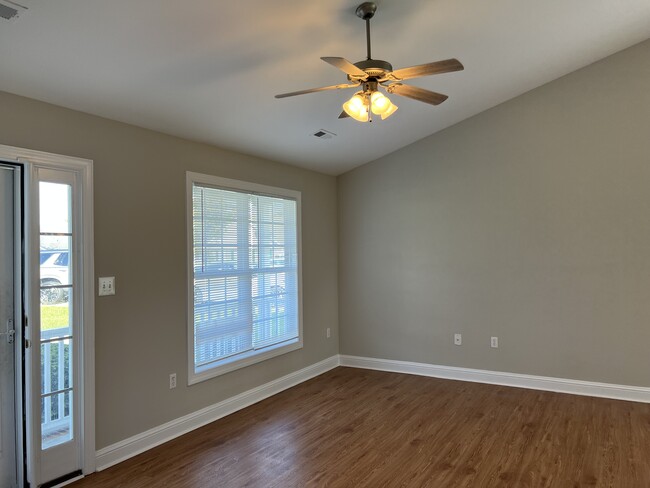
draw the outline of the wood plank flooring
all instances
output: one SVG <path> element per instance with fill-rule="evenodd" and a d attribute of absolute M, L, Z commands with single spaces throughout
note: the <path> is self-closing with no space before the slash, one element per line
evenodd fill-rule
<path fill-rule="evenodd" d="M 166 488 L 247 487 L 282 488 L 305 487 L 536 487 L 601 487 L 650 488 L 650 405 L 537 391 L 340 367 L 316 378 L 69 486 L 76 488 L 162 487 Z"/>

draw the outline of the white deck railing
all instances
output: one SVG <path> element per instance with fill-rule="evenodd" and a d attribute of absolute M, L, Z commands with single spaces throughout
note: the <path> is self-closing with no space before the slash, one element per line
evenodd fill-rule
<path fill-rule="evenodd" d="M 66 373 L 66 348 L 68 355 L 68 361 L 70 361 L 71 347 L 71 340 L 68 329 L 58 328 L 44 331 L 41 335 L 41 341 L 52 341 L 41 343 L 41 391 L 43 395 L 53 391 L 64 391 L 58 394 L 42 397 L 41 432 L 43 449 L 65 442 L 72 438 L 72 390 L 72 364 L 68 365 L 68 369 Z M 60 337 L 62 340 L 52 340 Z M 66 402 L 68 408 L 66 413 Z"/>

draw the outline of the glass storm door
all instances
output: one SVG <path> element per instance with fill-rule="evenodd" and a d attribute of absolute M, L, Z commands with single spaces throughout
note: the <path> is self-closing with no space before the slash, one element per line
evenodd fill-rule
<path fill-rule="evenodd" d="M 76 229 L 77 211 L 73 203 L 75 190 L 75 173 L 39 168 L 37 174 L 38 203 L 39 279 L 40 303 L 38 349 L 32 351 L 40 356 L 40 391 L 36 402 L 40 405 L 40 430 L 38 442 L 40 449 L 40 482 L 44 483 L 79 471 L 81 467 L 81 452 L 79 412 L 79 349 L 78 338 L 80 307 L 77 298 L 78 271 L 75 266 L 77 249 Z"/>
<path fill-rule="evenodd" d="M 18 465 L 15 406 L 16 394 L 16 349 L 15 330 L 16 316 L 14 308 L 16 291 L 14 286 L 17 272 L 14 240 L 16 227 L 15 218 L 15 168 L 0 165 L 0 486 L 10 488 L 17 486 L 18 472 Z"/>

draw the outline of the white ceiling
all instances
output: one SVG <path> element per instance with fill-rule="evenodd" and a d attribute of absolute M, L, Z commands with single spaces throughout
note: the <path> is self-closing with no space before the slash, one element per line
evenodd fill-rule
<path fill-rule="evenodd" d="M 340 56 L 355 62 L 365 58 L 365 26 L 353 13 L 360 0 L 272 0 L 228 1 L 202 0 L 14 0 L 29 7 L 28 13 L 14 22 L 0 21 L 0 90 L 14 93 L 171 134 L 331 174 L 338 174 L 377 158 L 540 85 L 650 37 L 650 1 L 644 0 L 378 0 L 378 11 L 372 22 L 373 57 L 391 62 L 397 68 L 455 57 L 465 64 L 465 71 L 412 80 L 411 84 L 450 95 L 448 101 L 437 107 L 392 95 L 400 109 L 390 119 L 367 124 L 337 119 L 342 104 L 354 91 L 331 91 L 278 100 L 273 94 L 345 82 L 345 75 L 318 58 L 322 56 Z M 334 139 L 322 140 L 311 135 L 321 128 L 338 134 Z"/>

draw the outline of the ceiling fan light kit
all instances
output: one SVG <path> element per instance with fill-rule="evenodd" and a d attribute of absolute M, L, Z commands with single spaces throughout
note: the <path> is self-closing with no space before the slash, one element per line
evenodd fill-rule
<path fill-rule="evenodd" d="M 398 108 L 389 98 L 379 91 L 379 87 L 383 88 L 387 93 L 399 95 L 436 106 L 446 100 L 448 96 L 421 88 L 401 83 L 403 80 L 463 70 L 463 65 L 455 58 L 394 70 L 391 64 L 387 61 L 371 59 L 370 21 L 377 9 L 375 2 L 364 2 L 357 7 L 356 15 L 366 22 L 367 59 L 354 63 L 339 57 L 321 57 L 322 60 L 346 73 L 349 83 L 297 91 L 276 95 L 275 98 L 285 98 L 314 92 L 362 87 L 363 88 L 342 105 L 343 111 L 339 118 L 349 117 L 361 122 L 372 122 L 372 114 L 379 115 L 384 120 L 392 115 Z"/>
<path fill-rule="evenodd" d="M 390 99 L 378 91 L 375 83 L 375 88 L 368 88 L 364 87 L 364 90 L 357 93 L 342 105 L 345 114 L 354 119 L 361 122 L 367 122 L 372 121 L 371 114 L 379 115 L 384 120 L 394 113 L 399 108 L 391 102 Z"/>

